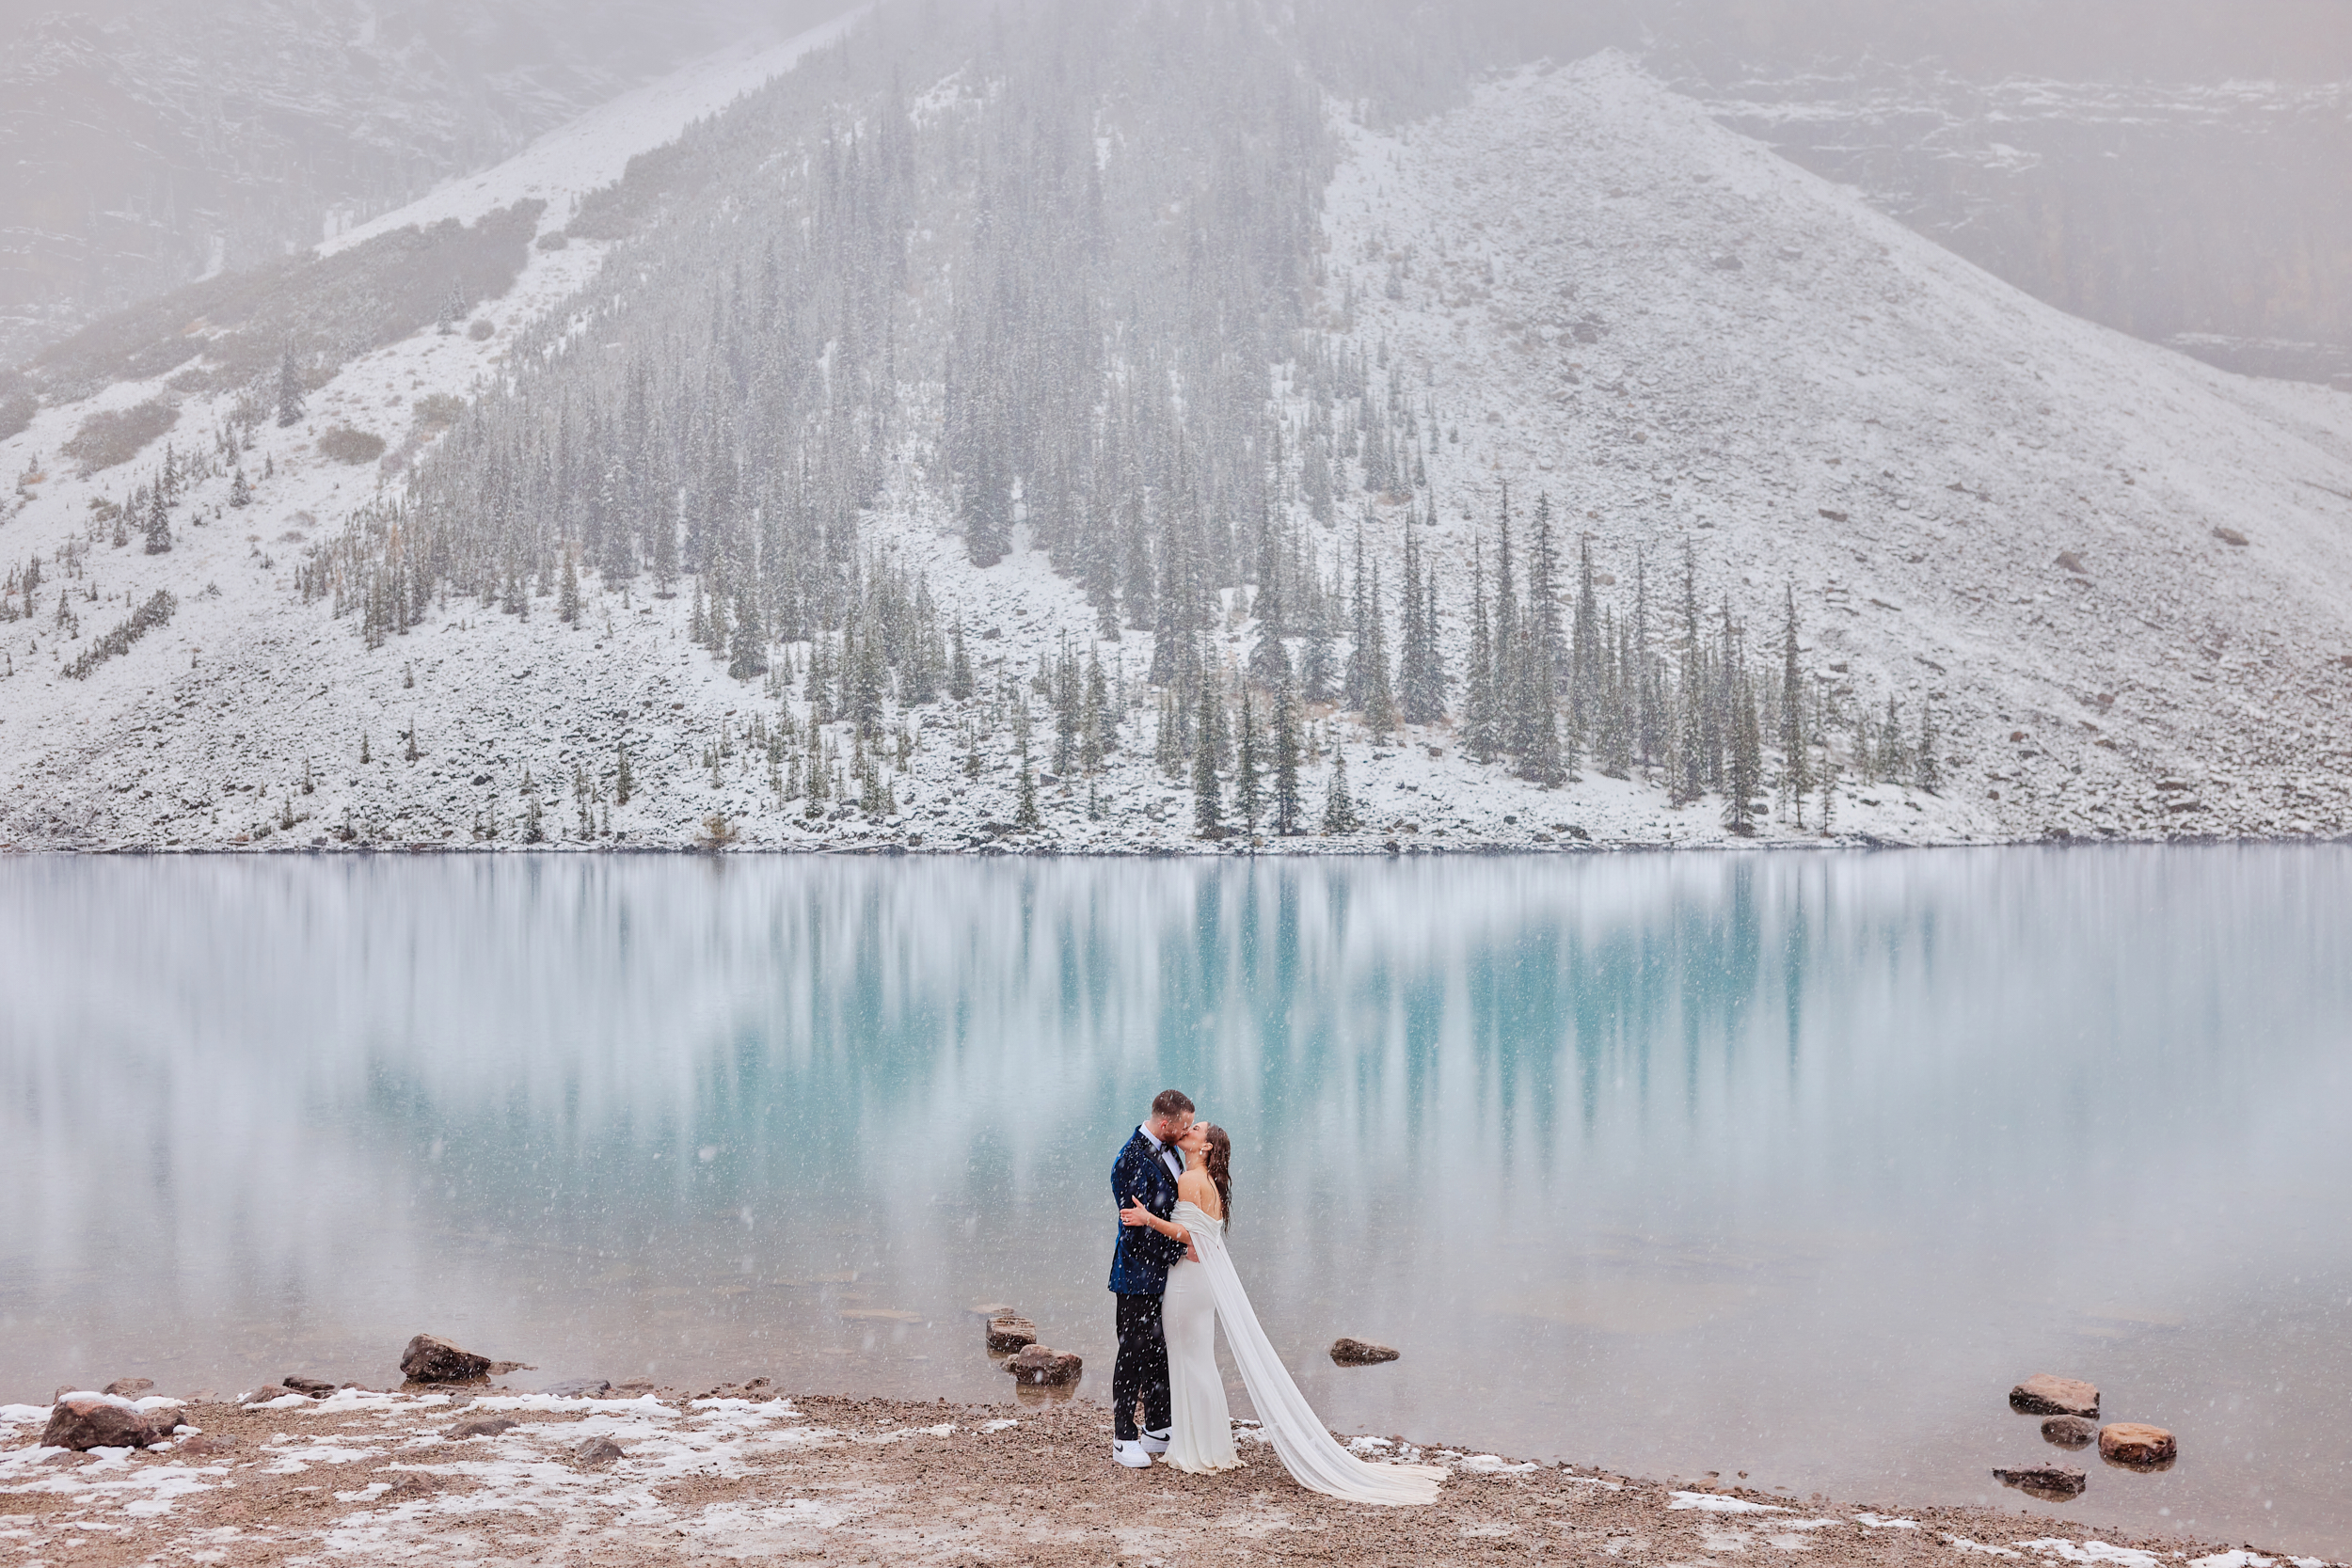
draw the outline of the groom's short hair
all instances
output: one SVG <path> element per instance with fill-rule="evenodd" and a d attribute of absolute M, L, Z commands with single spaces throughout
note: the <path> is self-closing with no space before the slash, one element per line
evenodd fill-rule
<path fill-rule="evenodd" d="M 1152 1112 L 1155 1118 L 1172 1118 L 1180 1115 L 1193 1113 L 1197 1107 L 1182 1091 L 1170 1088 L 1161 1091 L 1152 1101 Z"/>

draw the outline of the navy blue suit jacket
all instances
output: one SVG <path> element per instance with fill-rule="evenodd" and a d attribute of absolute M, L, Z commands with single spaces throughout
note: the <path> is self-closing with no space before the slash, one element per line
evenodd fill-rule
<path fill-rule="evenodd" d="M 1121 1294 L 1161 1295 L 1165 1292 L 1168 1269 L 1185 1256 L 1185 1245 L 1148 1227 L 1129 1227 L 1120 1222 L 1108 1289 Z M 1178 1196 L 1176 1180 L 1139 1128 L 1120 1150 L 1111 1174 L 1111 1191 L 1120 1209 L 1137 1202 L 1162 1220 L 1170 1218 Z"/>

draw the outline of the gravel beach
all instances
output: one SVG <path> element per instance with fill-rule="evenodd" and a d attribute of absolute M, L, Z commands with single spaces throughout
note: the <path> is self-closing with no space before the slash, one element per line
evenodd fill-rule
<path fill-rule="evenodd" d="M 1391 1511 L 1339 1504 L 1297 1488 L 1264 1444 L 1244 1440 L 1242 1471 L 1212 1478 L 1117 1468 L 1108 1459 L 1108 1413 L 1085 1400 L 1033 1397 L 993 1406 L 801 1395 L 785 1399 L 759 1386 L 704 1391 L 619 1389 L 599 1398 L 346 1390 L 317 1400 L 290 1395 L 260 1408 L 196 1402 L 168 1447 L 77 1452 L 39 1445 L 45 1407 L 0 1406 L 0 1562 L 32 1564 L 464 1562 L 659 1564 L 717 1559 L 924 1564 L 1146 1565 L 1192 1560 L 1334 1564 L 1769 1561 L 1782 1554 L 1846 1563 L 2014 1562 L 2322 1568 L 2319 1560 L 2218 1543 L 2137 1537 L 2011 1509 L 1916 1509 L 1742 1491 L 1716 1491 L 1359 1437 L 1359 1452 L 1449 1463 L 1454 1472 L 1434 1508 Z"/>

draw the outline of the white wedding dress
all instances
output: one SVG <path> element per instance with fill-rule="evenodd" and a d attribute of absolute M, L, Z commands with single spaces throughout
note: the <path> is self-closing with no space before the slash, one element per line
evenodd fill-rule
<path fill-rule="evenodd" d="M 1444 1467 L 1369 1463 L 1344 1449 L 1318 1419 L 1265 1336 L 1223 1243 L 1223 1224 L 1186 1200 L 1178 1204 L 1170 1217 L 1189 1231 L 1200 1261 L 1182 1261 L 1170 1268 L 1162 1317 L 1168 1351 L 1173 1427 L 1167 1463 L 1196 1473 L 1239 1465 L 1214 1347 L 1211 1316 L 1220 1322 L 1264 1434 L 1294 1479 L 1310 1490 L 1349 1501 L 1393 1506 L 1433 1503 Z"/>

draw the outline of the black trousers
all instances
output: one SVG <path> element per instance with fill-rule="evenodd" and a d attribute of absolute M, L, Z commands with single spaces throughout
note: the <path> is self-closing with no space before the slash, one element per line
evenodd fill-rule
<path fill-rule="evenodd" d="M 1162 1296 L 1120 1293 L 1115 1296 L 1118 1346 L 1112 1382 L 1115 1437 L 1122 1442 L 1137 1439 L 1136 1406 L 1142 1404 L 1144 1430 L 1159 1431 L 1169 1427 L 1172 1419 L 1168 1362 L 1163 1326 Z"/>

